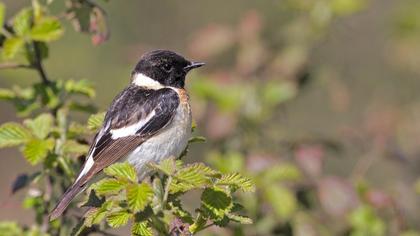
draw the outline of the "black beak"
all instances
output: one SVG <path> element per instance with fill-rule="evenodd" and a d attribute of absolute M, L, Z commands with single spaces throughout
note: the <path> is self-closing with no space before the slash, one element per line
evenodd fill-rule
<path fill-rule="evenodd" d="M 191 62 L 191 64 L 185 67 L 184 66 L 184 71 L 187 72 L 189 72 L 191 70 L 202 66 L 206 64 L 205 63 L 199 62 Z"/>

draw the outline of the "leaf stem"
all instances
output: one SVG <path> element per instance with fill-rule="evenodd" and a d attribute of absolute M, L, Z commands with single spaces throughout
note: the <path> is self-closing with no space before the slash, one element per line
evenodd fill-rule
<path fill-rule="evenodd" d="M 167 201 L 169 193 L 169 189 L 172 181 L 172 176 L 168 176 L 167 182 L 166 182 L 164 195 L 162 207 L 165 208 Z"/>

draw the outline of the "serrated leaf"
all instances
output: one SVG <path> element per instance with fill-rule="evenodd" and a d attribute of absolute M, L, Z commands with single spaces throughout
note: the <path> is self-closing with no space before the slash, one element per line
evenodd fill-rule
<path fill-rule="evenodd" d="M 13 38 L 8 38 L 4 41 L 3 46 L 2 57 L 7 60 L 15 58 L 24 48 L 24 40 L 21 38 L 15 37 L 11 37 Z"/>
<path fill-rule="evenodd" d="M 45 18 L 44 18 L 33 27 L 30 33 L 31 38 L 38 41 L 47 42 L 53 41 L 59 39 L 63 33 L 63 30 L 60 21 L 55 18 L 49 17 Z"/>
<path fill-rule="evenodd" d="M 182 192 L 187 191 L 194 188 L 202 188 L 206 186 L 211 183 L 211 178 L 220 174 L 217 171 L 213 170 L 201 163 L 194 163 L 183 168 L 177 172 L 174 176 L 174 181 L 172 181 L 170 188 L 170 193 Z"/>
<path fill-rule="evenodd" d="M 135 222 L 132 227 L 131 230 L 131 235 L 134 236 L 153 236 L 153 232 L 151 228 L 148 224 L 148 222 L 144 221 L 142 222 Z"/>
<path fill-rule="evenodd" d="M 96 94 L 91 82 L 87 80 L 82 80 L 76 81 L 72 80 L 68 80 L 65 84 L 65 90 L 69 93 L 76 94 L 80 94 L 85 95 L 92 98 Z"/>
<path fill-rule="evenodd" d="M 144 210 L 145 207 L 150 203 L 151 199 L 153 196 L 153 191 L 151 187 L 147 184 L 145 183 L 141 183 L 143 184 L 133 184 L 129 185 L 126 189 L 127 201 L 130 209 L 134 211 L 135 212 Z"/>
<path fill-rule="evenodd" d="M 50 132 L 51 132 L 53 123 L 53 119 L 52 115 L 48 114 L 41 114 L 36 118 L 32 120 L 28 119 L 24 121 L 24 123 L 32 132 L 37 138 L 42 139 L 46 138 Z"/>
<path fill-rule="evenodd" d="M 203 192 L 201 196 L 202 206 L 213 219 L 220 220 L 228 213 L 233 206 L 231 197 L 229 196 L 223 191 L 215 189 L 208 188 L 203 191 Z"/>
<path fill-rule="evenodd" d="M 122 163 L 116 163 L 104 169 L 104 172 L 109 176 L 114 177 L 118 179 L 123 179 L 128 180 L 133 182 L 137 182 L 137 175 L 136 171 L 133 166 L 126 162 Z"/>
<path fill-rule="evenodd" d="M 152 162 L 147 164 L 152 168 L 152 169 L 163 172 L 166 175 L 170 176 L 174 174 L 176 169 L 176 162 L 174 158 L 172 157 L 171 157 L 164 160 L 162 160 L 159 164 Z"/>
<path fill-rule="evenodd" d="M 54 145 L 54 140 L 50 139 L 44 140 L 37 139 L 33 139 L 28 142 L 25 146 L 23 150 L 24 157 L 27 159 L 30 164 L 35 165 L 43 161 L 47 156 L 49 151 L 53 149 Z"/>
<path fill-rule="evenodd" d="M 255 190 L 255 186 L 252 180 L 248 178 L 244 177 L 238 173 L 231 173 L 229 174 L 225 174 L 221 176 L 221 178 L 216 181 L 216 185 L 227 185 L 232 186 L 232 185 L 239 189 L 240 189 L 245 192 L 254 192 Z"/>
<path fill-rule="evenodd" d="M 14 146 L 28 142 L 31 138 L 32 137 L 29 131 L 21 125 L 17 123 L 11 122 L 9 123 L 3 124 L 0 128 L 0 147 L 5 147 Z"/>
<path fill-rule="evenodd" d="M 0 2 L 0 28 L 2 28 L 4 24 L 5 16 L 5 6 L 3 2 Z"/>
<path fill-rule="evenodd" d="M 120 227 L 126 225 L 128 221 L 132 215 L 128 212 L 124 210 L 116 212 L 114 212 L 107 216 L 106 219 L 108 225 L 114 228 Z"/>
<path fill-rule="evenodd" d="M 23 8 L 23 9 L 19 11 L 16 15 L 13 20 L 13 28 L 16 34 L 20 36 L 23 36 L 30 32 L 31 27 L 32 23 L 32 19 L 33 13 L 31 8 Z"/>
<path fill-rule="evenodd" d="M 125 187 L 125 184 L 120 181 L 116 180 L 117 179 L 105 178 L 107 179 L 103 179 L 98 182 L 94 184 L 93 188 L 97 194 L 101 195 L 110 194 L 115 194 L 117 193 Z"/>
<path fill-rule="evenodd" d="M 99 224 L 106 216 L 108 209 L 110 209 L 112 207 L 112 203 L 111 201 L 107 201 L 109 202 L 105 202 L 100 208 L 93 208 L 87 211 L 85 215 L 84 216 L 85 220 L 84 222 L 85 226 L 90 227 L 95 224 Z"/>
<path fill-rule="evenodd" d="M 101 112 L 90 116 L 88 120 L 87 125 L 90 130 L 96 130 L 100 128 L 101 127 L 105 117 L 105 112 Z"/>

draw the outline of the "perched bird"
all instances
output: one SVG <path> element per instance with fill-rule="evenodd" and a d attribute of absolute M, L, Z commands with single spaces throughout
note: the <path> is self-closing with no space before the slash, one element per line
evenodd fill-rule
<path fill-rule="evenodd" d="M 76 180 L 66 191 L 59 202 L 50 215 L 50 219 L 55 219 L 61 215 L 75 196 L 85 188 L 89 181 L 105 168 L 118 161 L 127 161 L 134 166 L 140 178 L 147 176 L 146 166 L 147 162 L 159 162 L 164 159 L 173 156 L 178 157 L 185 148 L 191 133 L 191 111 L 189 103 L 189 96 L 184 88 L 186 75 L 190 70 L 203 66 L 204 63 L 187 61 L 183 56 L 167 50 L 156 50 L 143 54 L 132 72 L 131 84 L 115 97 L 105 116 L 103 125 L 96 135 L 88 153 L 86 160 Z"/>

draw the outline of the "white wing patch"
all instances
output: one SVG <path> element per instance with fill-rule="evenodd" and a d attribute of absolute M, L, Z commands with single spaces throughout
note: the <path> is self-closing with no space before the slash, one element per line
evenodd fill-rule
<path fill-rule="evenodd" d="M 84 167 L 80 174 L 79 175 L 75 182 L 76 182 L 88 172 L 92 167 L 94 163 L 94 161 L 92 155 L 90 155 L 86 162 Z M 93 154 L 93 151 L 92 152 Z"/>
<path fill-rule="evenodd" d="M 117 129 L 111 129 L 110 132 L 112 135 L 112 139 L 114 139 L 114 140 L 119 138 L 128 136 L 135 135 L 137 131 L 143 127 L 154 115 L 155 117 L 155 110 L 154 110 L 148 114 L 145 118 L 132 125 Z"/>

